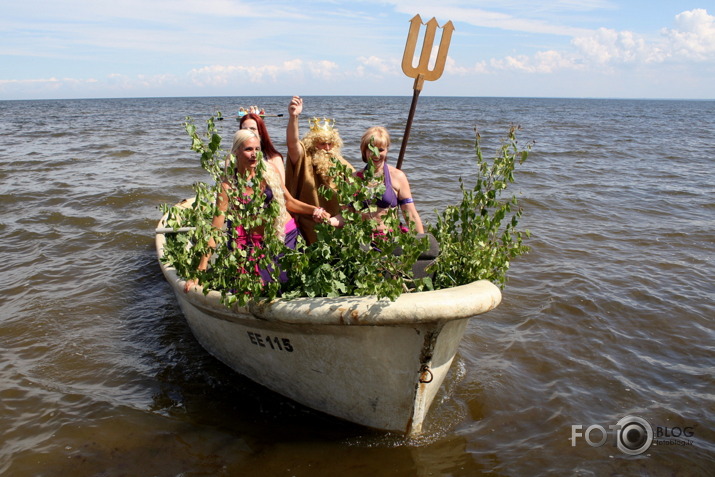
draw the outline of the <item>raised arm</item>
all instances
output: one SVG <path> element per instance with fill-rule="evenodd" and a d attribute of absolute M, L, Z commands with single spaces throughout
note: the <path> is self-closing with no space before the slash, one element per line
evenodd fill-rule
<path fill-rule="evenodd" d="M 302 112 L 303 106 L 303 100 L 298 96 L 294 96 L 292 99 L 288 109 L 289 117 L 286 133 L 286 137 L 288 150 L 288 156 L 294 165 L 304 152 L 300 142 L 299 123 L 299 117 Z"/>

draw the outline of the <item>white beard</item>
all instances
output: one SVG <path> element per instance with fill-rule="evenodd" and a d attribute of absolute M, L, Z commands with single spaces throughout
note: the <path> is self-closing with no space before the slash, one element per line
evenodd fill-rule
<path fill-rule="evenodd" d="M 326 151 L 318 148 L 312 155 L 312 162 L 315 172 L 322 178 L 324 183 L 330 187 L 334 186 L 330 173 L 330 169 L 333 165 L 333 158 L 341 162 L 342 162 L 342 157 L 339 149 L 334 149 L 330 151 Z"/>

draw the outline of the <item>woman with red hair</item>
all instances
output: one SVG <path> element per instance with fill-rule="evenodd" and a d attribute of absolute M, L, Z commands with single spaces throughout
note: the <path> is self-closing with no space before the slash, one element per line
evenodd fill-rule
<path fill-rule="evenodd" d="M 283 183 L 285 183 L 285 167 L 282 156 L 273 145 L 264 122 L 259 115 L 252 113 L 248 113 L 241 117 L 239 124 L 239 129 L 249 129 L 258 135 L 261 139 L 261 144 L 260 146 L 266 160 L 275 166 L 279 173 Z"/>

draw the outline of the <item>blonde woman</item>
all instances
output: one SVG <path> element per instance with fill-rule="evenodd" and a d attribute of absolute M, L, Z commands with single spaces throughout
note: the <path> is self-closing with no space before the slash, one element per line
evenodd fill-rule
<path fill-rule="evenodd" d="M 424 227 L 413 200 L 409 183 L 404 172 L 392 166 L 387 163 L 387 156 L 391 142 L 389 133 L 384 127 L 376 126 L 368 129 L 362 136 L 360 149 L 363 162 L 374 165 L 374 179 L 383 182 L 385 186 L 385 191 L 381 196 L 373 198 L 373 203 L 378 206 L 376 211 L 363 214 L 365 219 L 375 219 L 378 223 L 378 230 L 383 232 L 381 217 L 385 215 L 390 208 L 400 207 L 404 217 L 408 223 L 414 223 L 416 232 L 422 234 L 424 233 Z M 343 225 L 342 216 L 337 215 L 330 220 L 331 225 L 339 227 Z M 362 178 L 365 171 L 360 171 L 356 175 Z M 370 144 L 376 149 L 377 155 L 370 149 Z"/>
<path fill-rule="evenodd" d="M 216 208 L 221 212 L 213 218 L 212 227 L 222 229 L 226 220 L 226 213 L 231 205 L 231 200 L 250 200 L 256 187 L 260 189 L 265 204 L 276 201 L 279 207 L 279 213 L 273 225 L 277 234 L 289 248 L 295 248 L 300 231 L 296 222 L 289 212 L 312 217 L 316 221 L 326 221 L 331 217 L 324 209 L 307 204 L 293 198 L 283 184 L 279 173 L 271 163 L 265 163 L 266 168 L 263 174 L 263 180 L 259 183 L 253 183 L 259 162 L 260 138 L 257 133 L 249 129 L 241 129 L 235 133 L 231 152 L 236 159 L 235 176 L 228 176 L 222 181 L 216 201 Z M 232 224 L 235 228 L 234 242 L 238 248 L 260 246 L 265 232 L 264 227 L 256 227 L 247 231 L 241 224 Z M 198 269 L 206 271 L 211 255 L 205 255 L 201 258 Z M 243 191 L 235 191 L 238 176 L 242 177 L 247 184 Z M 186 292 L 198 283 L 194 279 L 187 281 L 185 288 Z M 267 271 L 261 270 L 261 276 L 265 279 L 270 277 Z M 208 246 L 215 248 L 216 242 L 211 238 Z"/>

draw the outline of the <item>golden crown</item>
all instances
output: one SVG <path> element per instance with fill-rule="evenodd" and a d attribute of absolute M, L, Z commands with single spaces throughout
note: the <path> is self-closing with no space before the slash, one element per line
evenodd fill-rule
<path fill-rule="evenodd" d="M 333 131 L 333 127 L 336 121 L 332 119 L 324 118 L 320 119 L 316 117 L 313 118 L 309 119 L 309 123 L 311 132 L 329 132 Z"/>

